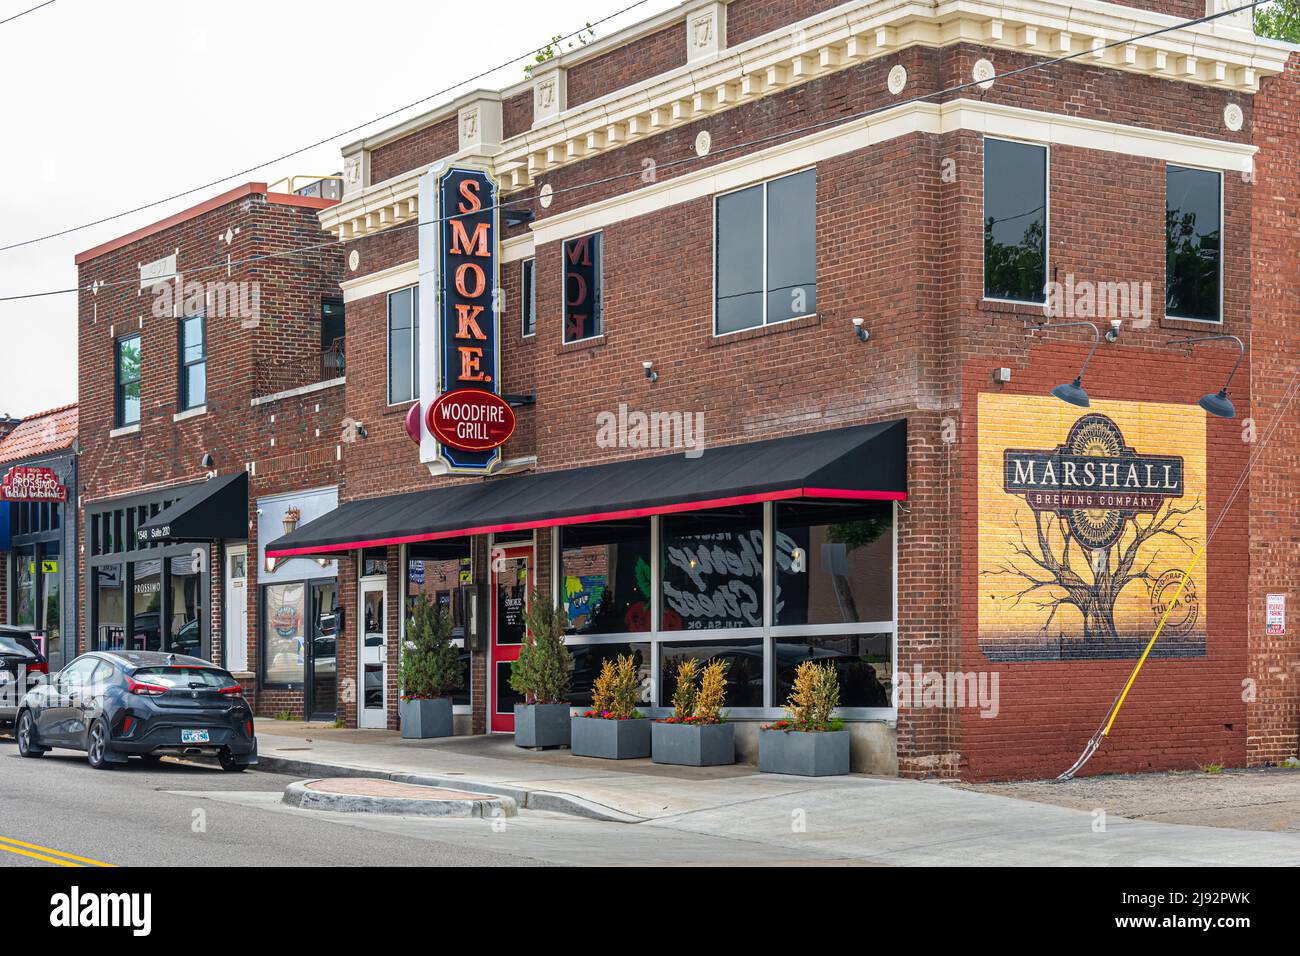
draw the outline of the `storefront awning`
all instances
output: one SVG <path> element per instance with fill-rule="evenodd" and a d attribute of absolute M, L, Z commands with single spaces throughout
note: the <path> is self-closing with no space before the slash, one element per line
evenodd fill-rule
<path fill-rule="evenodd" d="M 468 482 L 430 490 L 350 502 L 268 544 L 266 554 L 271 557 L 321 555 L 370 546 L 422 542 L 457 536 L 620 519 L 792 498 L 906 500 L 906 421 L 899 420 L 737 445 L 707 447 L 697 458 L 676 454 L 608 463 L 573 469 Z"/>
<path fill-rule="evenodd" d="M 201 541 L 223 539 L 242 539 L 248 537 L 248 472 L 241 471 L 212 478 L 195 486 L 148 521 L 137 528 L 137 539 L 144 543 L 162 541 Z"/>

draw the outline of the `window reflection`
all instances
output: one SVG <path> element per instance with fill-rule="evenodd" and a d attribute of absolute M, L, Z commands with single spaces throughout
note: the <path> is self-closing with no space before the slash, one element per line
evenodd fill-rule
<path fill-rule="evenodd" d="M 561 529 L 562 603 L 568 619 L 567 632 L 571 634 L 599 634 L 650 631 L 651 586 L 650 545 L 650 522 L 647 518 L 626 522 L 569 526 Z"/>

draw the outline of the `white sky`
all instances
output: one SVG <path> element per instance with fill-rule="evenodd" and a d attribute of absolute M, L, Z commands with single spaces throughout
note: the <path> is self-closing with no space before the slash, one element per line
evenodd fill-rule
<path fill-rule="evenodd" d="M 481 25 L 480 35 L 460 37 L 445 19 L 454 9 L 450 3 L 382 0 L 61 0 L 0 27 L 0 246 L 108 216 L 190 188 L 304 146 L 444 88 L 627 6 L 634 0 L 600 0 L 542 4 L 520 0 L 482 0 L 460 6 L 458 14 Z M 285 175 L 337 173 L 342 144 L 403 121 L 474 87 L 497 88 L 523 79 L 523 60 L 489 77 L 303 155 L 180 200 L 82 231 L 0 254 L 0 297 L 76 286 L 75 254 L 248 181 L 273 181 Z M 77 400 L 75 294 L 0 303 L 0 412 L 20 416 Z M 678 0 L 652 0 L 596 30 L 599 37 L 675 5 Z M 36 5 L 40 0 L 0 0 L 0 20 Z"/>

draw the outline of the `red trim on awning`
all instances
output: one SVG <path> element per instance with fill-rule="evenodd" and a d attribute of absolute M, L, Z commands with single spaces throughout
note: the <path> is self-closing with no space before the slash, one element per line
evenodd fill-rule
<path fill-rule="evenodd" d="M 267 557 L 282 558 L 342 552 L 368 547 L 417 543 L 474 535 L 625 519 L 684 512 L 804 497 L 903 501 L 908 497 L 904 492 L 893 492 L 814 488 L 796 488 L 787 490 L 689 502 L 673 505 L 631 509 L 525 522 L 490 525 L 431 533 L 360 540 L 336 545 L 267 551 Z"/>

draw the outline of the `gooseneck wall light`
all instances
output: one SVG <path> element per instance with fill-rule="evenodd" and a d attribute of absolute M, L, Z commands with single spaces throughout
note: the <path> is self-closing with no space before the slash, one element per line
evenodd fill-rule
<path fill-rule="evenodd" d="M 1240 338 L 1234 335 L 1217 334 L 1205 336 L 1174 339 L 1167 342 L 1170 347 L 1181 345 L 1187 346 L 1214 341 L 1231 340 L 1238 346 L 1239 354 L 1237 361 L 1222 388 L 1216 393 L 1208 393 L 1198 400 L 1198 405 L 1207 412 L 1218 417 L 1230 419 L 1235 417 L 1235 408 L 1228 396 L 1228 389 L 1244 358 L 1244 344 Z"/>
<path fill-rule="evenodd" d="M 1093 323 L 1088 321 L 1075 321 L 1056 323 L 1038 323 L 1026 321 L 1026 330 L 1038 331 L 1086 326 L 1092 330 L 1093 336 L 1092 348 L 1073 382 L 1056 386 L 1050 393 L 1055 397 L 1074 406 L 1086 407 L 1090 405 L 1089 397 L 1082 383 L 1083 376 L 1097 348 L 1100 338 L 1099 328 Z"/>

